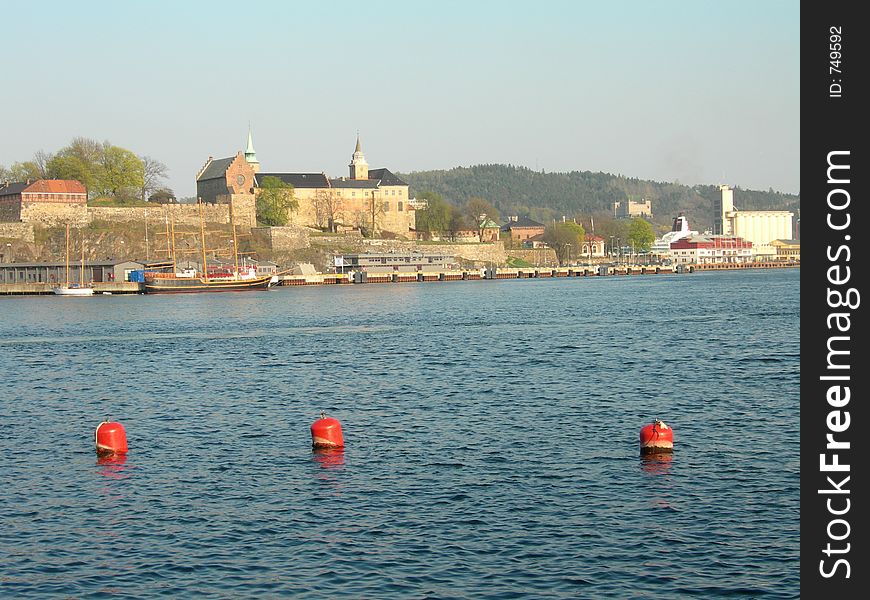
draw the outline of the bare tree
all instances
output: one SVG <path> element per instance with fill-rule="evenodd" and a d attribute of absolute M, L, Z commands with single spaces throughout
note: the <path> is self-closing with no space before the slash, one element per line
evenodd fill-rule
<path fill-rule="evenodd" d="M 385 211 L 384 202 L 380 200 L 376 199 L 376 194 L 375 190 L 372 190 L 367 201 L 367 224 L 370 228 L 370 237 L 376 237 L 379 233 L 379 224 L 382 220 L 383 215 Z"/>
<path fill-rule="evenodd" d="M 53 157 L 53 153 L 48 153 L 42 150 L 38 150 L 34 155 L 33 162 L 36 166 L 42 179 L 49 179 L 49 171 L 48 164 Z"/>
<path fill-rule="evenodd" d="M 162 185 L 168 173 L 168 167 L 160 161 L 148 156 L 139 157 L 143 162 L 144 171 L 143 184 L 141 190 L 141 197 L 144 202 L 151 193 L 159 189 Z"/>
<path fill-rule="evenodd" d="M 336 223 L 343 218 L 341 199 L 336 194 L 334 190 L 318 189 L 315 193 L 313 202 L 315 211 L 315 220 L 318 227 L 323 228 L 327 228 L 331 232 L 336 232 Z"/>

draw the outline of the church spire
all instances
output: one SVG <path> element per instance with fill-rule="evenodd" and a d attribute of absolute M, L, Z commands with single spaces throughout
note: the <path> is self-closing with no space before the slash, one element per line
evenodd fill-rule
<path fill-rule="evenodd" d="M 368 164 L 361 149 L 360 137 L 358 132 L 355 150 L 353 154 L 351 163 L 349 165 L 349 169 L 350 179 L 355 180 L 364 180 L 369 178 L 368 171 Z"/>
<path fill-rule="evenodd" d="M 245 158 L 247 162 L 251 165 L 255 172 L 259 172 L 259 162 L 257 159 L 255 150 L 253 145 L 251 128 L 249 123 L 249 129 L 247 142 L 247 146 L 245 152 Z"/>

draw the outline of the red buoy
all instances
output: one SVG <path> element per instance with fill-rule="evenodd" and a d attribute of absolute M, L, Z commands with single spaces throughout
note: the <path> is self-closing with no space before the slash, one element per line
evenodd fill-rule
<path fill-rule="evenodd" d="M 314 448 L 342 448 L 344 445 L 340 421 L 327 416 L 322 411 L 321 418 L 314 422 L 311 426 L 312 443 Z"/>
<path fill-rule="evenodd" d="M 124 454 L 128 452 L 126 434 L 123 426 L 117 422 L 110 422 L 107 420 L 98 425 L 95 431 L 95 443 L 97 455 L 120 454 Z"/>
<path fill-rule="evenodd" d="M 659 453 L 673 452 L 673 430 L 661 420 L 656 419 L 650 424 L 645 425 L 640 432 L 640 450 L 641 454 Z"/>

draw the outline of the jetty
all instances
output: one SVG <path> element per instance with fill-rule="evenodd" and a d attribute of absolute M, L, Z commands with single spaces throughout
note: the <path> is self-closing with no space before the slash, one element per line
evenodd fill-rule
<path fill-rule="evenodd" d="M 342 273 L 279 274 L 276 286 L 331 285 L 344 285 L 390 283 L 408 283 L 556 278 L 646 276 L 659 275 L 681 275 L 704 271 L 788 268 L 800 268 L 800 261 L 773 261 L 769 262 L 656 265 L 602 265 L 558 267 L 493 267 L 474 269 L 453 269 L 437 268 L 428 270 L 392 272 L 386 271 L 351 271 Z M 0 295 L 51 295 L 54 283 L 38 281 L 3 283 L 0 275 Z M 144 283 L 133 281 L 94 281 L 93 285 L 96 295 L 133 294 L 144 293 Z M 0 265 L 0 274 L 5 267 L 16 267 L 14 263 Z"/>

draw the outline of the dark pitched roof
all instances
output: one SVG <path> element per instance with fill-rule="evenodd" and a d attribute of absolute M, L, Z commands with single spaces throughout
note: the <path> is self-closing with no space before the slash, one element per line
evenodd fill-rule
<path fill-rule="evenodd" d="M 21 182 L 13 182 L 5 185 L 0 185 L 0 196 L 11 195 L 17 194 L 21 192 L 29 186 L 29 184 Z"/>
<path fill-rule="evenodd" d="M 330 188 L 330 183 L 325 174 L 321 173 L 259 173 L 255 175 L 255 183 L 258 187 L 265 177 L 275 177 L 286 183 L 293 185 L 294 188 Z"/>
<path fill-rule="evenodd" d="M 359 189 L 376 189 L 381 182 L 377 179 L 359 180 L 338 178 L 329 180 L 331 187 L 336 188 Z"/>
<path fill-rule="evenodd" d="M 235 156 L 227 158 L 219 159 L 213 159 L 204 170 L 197 178 L 197 181 L 200 181 L 224 177 L 228 168 L 235 158 Z"/>
<path fill-rule="evenodd" d="M 372 169 L 368 171 L 369 179 L 379 179 L 381 185 L 385 185 L 389 186 L 396 185 L 409 185 L 399 178 L 392 172 L 385 168 L 380 168 L 378 169 Z"/>
<path fill-rule="evenodd" d="M 502 231 L 508 231 L 514 228 L 539 228 L 546 227 L 541 223 L 539 223 L 525 216 L 521 217 L 515 221 L 510 221 L 501 228 Z"/>

